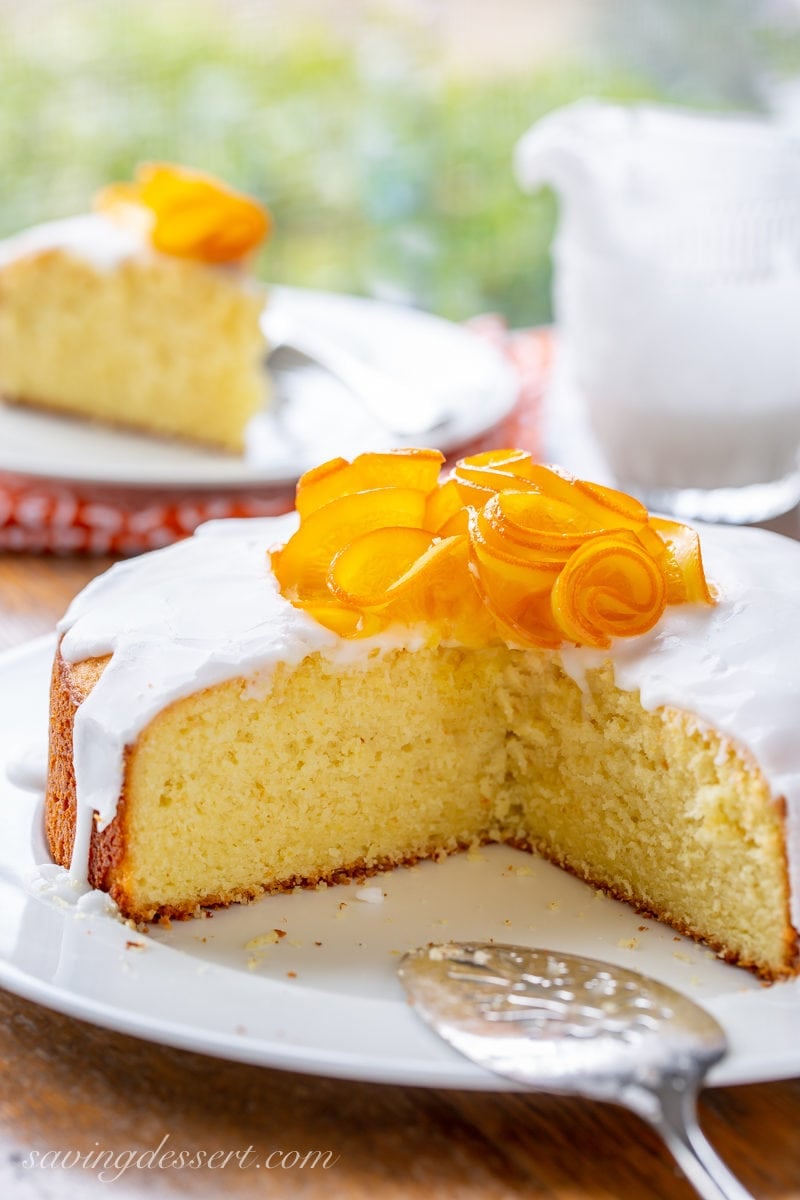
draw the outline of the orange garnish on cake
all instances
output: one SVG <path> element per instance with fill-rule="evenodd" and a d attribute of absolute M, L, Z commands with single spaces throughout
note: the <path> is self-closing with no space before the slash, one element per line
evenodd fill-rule
<path fill-rule="evenodd" d="M 500 641 L 554 649 L 564 642 L 607 649 L 613 638 L 637 636 L 653 628 L 669 603 L 714 603 L 703 568 L 698 534 L 680 523 L 653 517 L 635 498 L 533 462 L 522 450 L 495 450 L 460 460 L 449 478 L 439 481 L 443 456 L 432 450 L 401 450 L 333 460 L 303 475 L 296 490 L 300 527 L 287 543 L 271 553 L 272 566 L 284 596 L 345 638 L 369 636 L 395 624 L 427 625 L 432 641 L 452 639 L 471 646 Z"/>
<path fill-rule="evenodd" d="M 130 215 L 142 217 L 152 246 L 163 254 L 214 264 L 227 264 L 241 262 L 265 240 L 271 228 L 270 214 L 261 205 L 209 175 L 176 165 L 153 163 L 139 166 L 134 182 L 109 185 L 96 195 L 94 205 L 96 210 L 125 221 Z"/>

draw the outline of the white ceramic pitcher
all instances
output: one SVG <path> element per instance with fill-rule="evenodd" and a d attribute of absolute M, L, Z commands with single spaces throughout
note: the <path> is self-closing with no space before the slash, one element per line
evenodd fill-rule
<path fill-rule="evenodd" d="M 711 116 L 654 107 L 624 107 L 586 100 L 545 117 L 523 137 L 516 149 L 516 172 L 524 188 L 552 184 L 560 199 L 560 222 L 554 249 L 554 302 L 558 331 L 557 402 L 561 411 L 561 459 L 568 458 L 581 436 L 580 421 L 587 422 L 612 479 L 656 507 L 708 519 L 755 521 L 791 508 L 800 497 L 800 136 L 776 124 L 755 118 Z M 566 416 L 573 424 L 564 438 Z"/>

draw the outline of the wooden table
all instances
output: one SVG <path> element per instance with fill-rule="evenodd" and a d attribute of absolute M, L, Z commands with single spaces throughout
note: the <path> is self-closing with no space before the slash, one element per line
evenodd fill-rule
<path fill-rule="evenodd" d="M 429 1090 L 336 1081 L 229 1063 L 154 1045 L 87 1025 L 0 991 L 0 1197 L 38 1198 L 113 1195 L 263 1196 L 359 1198 L 440 1197 L 455 1200 L 544 1196 L 568 1200 L 688 1198 L 694 1194 L 651 1131 L 627 1113 L 590 1103 L 546 1097 Z M 708 1091 L 701 1100 L 701 1122 L 717 1148 L 756 1197 L 800 1197 L 800 1080 Z M 108 562 L 104 560 L 52 560 L 9 556 L 0 559 L 0 650 L 49 629 L 72 595 Z M 68 1150 L 77 1155 L 112 1149 L 122 1163 L 132 1154 L 155 1149 L 166 1139 L 165 1148 L 192 1153 L 240 1152 L 241 1167 L 232 1156 L 201 1169 L 131 1168 L 114 1182 L 102 1183 L 89 1169 L 31 1169 L 23 1164 L 32 1151 Z M 279 1167 L 276 1152 L 332 1151 L 337 1161 L 328 1167 Z M 798 537 L 800 525 L 796 514 L 775 526 Z"/>

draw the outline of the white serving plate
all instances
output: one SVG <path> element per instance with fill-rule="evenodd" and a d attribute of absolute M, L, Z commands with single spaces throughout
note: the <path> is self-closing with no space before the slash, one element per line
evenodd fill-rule
<path fill-rule="evenodd" d="M 783 983 L 766 988 L 744 971 L 724 965 L 711 953 L 530 855 L 501 846 L 389 873 L 369 883 L 386 893 L 382 903 L 362 902 L 356 885 L 267 897 L 257 903 L 216 912 L 212 919 L 179 922 L 141 934 L 122 923 L 97 892 L 81 903 L 63 885 L 66 873 L 49 868 L 63 884 L 43 884 L 41 868 L 49 862 L 42 831 L 42 797 L 8 782 L 5 769 L 30 744 L 45 746 L 48 680 L 55 639 L 47 637 L 0 656 L 0 984 L 11 991 L 78 1018 L 145 1039 L 231 1059 L 318 1074 L 409 1085 L 501 1090 L 511 1086 L 461 1058 L 419 1022 L 406 1002 L 395 973 L 401 952 L 428 942 L 492 938 L 605 959 L 662 979 L 705 1005 L 724 1025 L 730 1040 L 730 1055 L 712 1072 L 711 1083 L 730 1084 L 777 1079 L 800 1074 L 800 983 Z M 274 928 L 287 932 L 275 945 L 251 945 Z"/>
<path fill-rule="evenodd" d="M 444 420 L 428 434 L 401 437 L 371 416 L 331 374 L 312 366 L 275 368 L 276 404 L 253 419 L 248 429 L 246 454 L 240 457 L 0 402 L 0 471 L 89 483 L 152 487 L 232 488 L 292 483 L 303 471 L 331 457 L 407 445 L 435 446 L 445 452 L 459 447 L 486 432 L 506 416 L 518 398 L 515 375 L 498 351 L 467 329 L 418 310 L 350 296 L 288 288 L 274 288 L 274 300 L 295 325 L 313 330 L 386 372 L 419 395 L 427 395 Z"/>

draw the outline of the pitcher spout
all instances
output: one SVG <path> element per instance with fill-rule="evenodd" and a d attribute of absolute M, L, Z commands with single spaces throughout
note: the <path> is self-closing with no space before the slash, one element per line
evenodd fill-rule
<path fill-rule="evenodd" d="M 514 164 L 516 177 L 524 190 L 533 191 L 545 185 L 553 187 L 559 197 L 562 219 L 575 226 L 574 232 L 594 242 L 606 241 L 609 235 L 607 201 L 620 170 L 624 169 L 623 158 L 631 112 L 621 107 L 593 100 L 582 100 L 545 116 L 522 137 L 515 148 Z"/>

